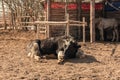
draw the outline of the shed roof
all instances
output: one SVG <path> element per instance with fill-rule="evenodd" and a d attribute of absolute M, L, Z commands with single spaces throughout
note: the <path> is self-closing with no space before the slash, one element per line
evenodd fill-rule
<path fill-rule="evenodd" d="M 102 0 L 95 0 L 95 3 L 98 3 L 104 1 Z M 90 2 L 90 0 L 82 0 L 82 2 Z"/>

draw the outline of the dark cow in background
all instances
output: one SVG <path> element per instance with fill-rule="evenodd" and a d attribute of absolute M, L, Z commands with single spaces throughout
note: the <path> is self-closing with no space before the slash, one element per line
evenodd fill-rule
<path fill-rule="evenodd" d="M 60 37 L 53 37 L 42 40 L 35 40 L 28 46 L 30 46 L 28 55 L 29 57 L 33 57 L 34 59 L 38 60 L 44 56 L 47 55 L 54 54 L 58 59 L 58 63 L 63 63 L 64 61 L 64 59 L 75 58 L 79 51 L 80 46 L 81 47 L 73 37 L 69 36 L 62 36 Z M 83 55 L 82 52 L 81 55 Z"/>
<path fill-rule="evenodd" d="M 97 24 L 96 28 L 98 28 L 100 33 L 100 40 L 104 40 L 104 30 L 106 29 L 110 30 L 111 28 L 112 32 L 111 33 L 109 33 L 113 35 L 112 40 L 112 41 L 116 41 L 114 40 L 118 41 L 119 39 L 118 25 L 118 21 L 114 18 L 96 18 L 95 21 L 96 26 Z"/>

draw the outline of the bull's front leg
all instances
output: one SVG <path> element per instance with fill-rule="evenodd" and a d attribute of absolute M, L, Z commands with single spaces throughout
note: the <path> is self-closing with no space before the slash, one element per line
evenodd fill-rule
<path fill-rule="evenodd" d="M 33 52 L 34 56 L 33 58 L 38 61 L 40 61 L 41 57 L 40 55 L 40 51 L 39 50 L 35 50 L 37 51 Z"/>
<path fill-rule="evenodd" d="M 64 51 L 58 51 L 58 64 L 63 64 L 64 60 L 64 55 L 65 55 Z"/>

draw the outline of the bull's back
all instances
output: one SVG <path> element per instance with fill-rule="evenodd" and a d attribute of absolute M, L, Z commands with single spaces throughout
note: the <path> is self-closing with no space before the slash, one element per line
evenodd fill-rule
<path fill-rule="evenodd" d="M 57 42 L 56 42 L 53 40 L 42 40 L 41 43 L 41 50 L 42 54 L 50 54 L 55 53 L 58 47 Z"/>

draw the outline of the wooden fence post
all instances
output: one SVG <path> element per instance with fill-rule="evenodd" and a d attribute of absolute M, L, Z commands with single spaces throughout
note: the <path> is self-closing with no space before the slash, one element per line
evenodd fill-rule
<path fill-rule="evenodd" d="M 76 0 L 77 6 L 77 20 L 80 21 L 81 21 L 81 9 L 82 11 L 81 7 L 82 1 L 80 0 Z M 81 27 L 78 27 L 78 39 L 82 38 L 81 37 Z"/>
<path fill-rule="evenodd" d="M 51 3 L 50 4 L 51 0 L 47 0 L 47 21 L 49 21 L 50 17 L 50 13 Z M 50 30 L 48 22 L 47 24 L 47 30 L 46 37 L 49 38 L 50 36 Z"/>
<path fill-rule="evenodd" d="M 91 43 L 95 41 L 95 0 L 91 0 L 90 3 L 90 41 Z"/>
<path fill-rule="evenodd" d="M 50 28 L 48 23 L 47 22 L 47 27 L 46 32 L 47 30 L 46 38 L 49 38 L 50 36 Z"/>
<path fill-rule="evenodd" d="M 70 25 L 69 20 L 69 14 L 67 14 L 67 24 L 66 31 L 66 35 L 69 36 L 69 23 Z"/>
<path fill-rule="evenodd" d="M 85 43 L 85 34 L 86 36 L 85 31 L 85 24 L 86 26 L 85 22 L 85 18 L 84 16 L 82 21 L 83 23 L 83 43 Z"/>
<path fill-rule="evenodd" d="M 2 0 L 2 4 L 3 16 L 4 25 L 4 29 L 7 29 L 5 17 L 5 12 L 4 1 Z"/>
<path fill-rule="evenodd" d="M 37 24 L 36 29 L 36 38 L 39 39 L 39 27 L 41 25 L 37 23 L 36 26 Z"/>

